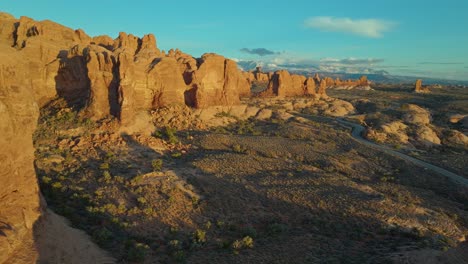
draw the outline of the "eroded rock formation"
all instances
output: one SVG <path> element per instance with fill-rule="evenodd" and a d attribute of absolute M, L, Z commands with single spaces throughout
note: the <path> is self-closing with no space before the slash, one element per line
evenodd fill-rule
<path fill-rule="evenodd" d="M 31 89 L 34 93 L 35 100 L 41 106 L 57 96 L 65 98 L 70 105 L 77 105 L 84 108 L 83 112 L 93 119 L 101 119 L 112 115 L 121 119 L 123 124 L 131 123 L 135 113 L 173 104 L 186 104 L 196 107 L 205 107 L 215 105 L 231 105 L 239 103 L 239 96 L 250 96 L 250 83 L 237 67 L 235 62 L 218 55 L 206 54 L 199 60 L 178 50 L 170 50 L 167 55 L 158 49 L 154 35 L 149 34 L 141 38 L 121 32 L 115 40 L 107 36 L 88 37 L 83 30 L 73 30 L 50 21 L 35 21 L 24 16 L 18 20 L 7 14 L 1 14 L 0 19 L 0 36 L 4 43 L 15 48 L 4 49 L 4 51 L 26 59 L 29 63 L 22 66 L 31 69 L 29 77 Z M 262 79 L 269 78 L 264 73 Z"/>
<path fill-rule="evenodd" d="M 271 77 L 269 81 L 268 88 L 260 94 L 263 96 L 277 96 L 281 97 L 292 96 L 298 96 L 307 94 L 311 93 L 312 95 L 313 91 L 307 92 L 306 83 L 306 77 L 299 75 L 293 74 L 291 75 L 288 71 L 284 70 L 280 70 L 275 72 Z M 309 83 L 309 86 L 312 90 L 312 84 Z"/>
<path fill-rule="evenodd" d="M 197 108 L 203 108 L 218 105 L 234 105 L 240 102 L 239 90 L 244 95 L 249 92 L 250 86 L 248 81 L 238 69 L 237 64 L 233 61 L 216 54 L 208 53 L 210 54 L 204 54 L 200 60 L 198 69 L 192 72 L 191 83 L 187 98 L 188 104 Z"/>
<path fill-rule="evenodd" d="M 422 80 L 421 79 L 417 79 L 419 80 L 416 80 L 414 88 L 414 92 L 419 93 L 426 93 L 430 92 L 428 88 L 428 87 L 423 86 L 422 84 Z"/>
<path fill-rule="evenodd" d="M 373 90 L 370 86 L 371 82 L 367 79 L 367 76 L 362 76 L 357 80 L 350 80 L 352 79 L 346 80 L 341 80 L 338 78 L 336 79 L 334 85 L 330 88 L 332 88 L 340 90 L 350 90 L 354 89 L 361 90 Z"/>

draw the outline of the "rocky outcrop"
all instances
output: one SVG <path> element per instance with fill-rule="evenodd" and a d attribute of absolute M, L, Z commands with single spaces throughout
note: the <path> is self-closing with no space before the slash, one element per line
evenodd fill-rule
<path fill-rule="evenodd" d="M 192 73 L 192 82 L 190 85 L 191 88 L 188 92 L 187 100 L 189 105 L 197 108 L 201 108 L 218 105 L 234 105 L 239 103 L 239 90 L 244 95 L 250 88 L 249 82 L 240 72 L 235 62 L 216 54 L 210 53 L 208 54 L 204 54 L 200 60 L 198 69 Z"/>
<path fill-rule="evenodd" d="M 422 84 L 422 80 L 421 79 L 417 79 L 419 80 L 416 80 L 414 88 L 414 92 L 419 93 L 426 93 L 430 92 L 428 88 L 428 87 L 423 86 Z"/>
<path fill-rule="evenodd" d="M 327 85 L 327 81 L 326 79 L 322 79 L 319 84 L 319 87 L 317 93 L 318 96 L 321 97 L 325 98 L 328 97 L 326 93 Z"/>
<path fill-rule="evenodd" d="M 410 124 L 421 125 L 428 125 L 431 121 L 432 120 L 431 115 L 429 111 L 417 105 L 411 104 L 405 104 L 400 107 L 400 109 L 403 113 L 403 119 L 406 123 Z"/>
<path fill-rule="evenodd" d="M 321 79 L 320 75 L 317 73 L 315 73 L 313 79 L 318 83 L 320 83 Z"/>
<path fill-rule="evenodd" d="M 422 144 L 426 146 L 439 145 L 441 144 L 441 141 L 437 134 L 431 127 L 422 125 L 416 127 L 415 135 L 416 135 L 415 139 L 419 142 L 418 143 Z"/>
<path fill-rule="evenodd" d="M 367 78 L 367 76 L 362 76 L 357 80 L 350 80 L 352 79 L 346 80 L 340 80 L 338 77 L 335 81 L 335 85 L 331 87 L 331 88 L 339 90 L 373 90 L 370 86 L 370 82 Z"/>
<path fill-rule="evenodd" d="M 263 73 L 262 71 L 262 67 L 256 67 L 256 69 L 253 73 L 255 81 L 262 82 L 269 82 L 269 75 L 267 73 Z"/>
<path fill-rule="evenodd" d="M 376 128 L 368 129 L 366 136 L 370 139 L 380 142 L 403 144 L 412 144 L 416 146 L 430 147 L 441 144 L 441 139 L 438 134 L 441 131 L 431 124 L 432 118 L 429 111 L 417 105 L 411 104 L 405 104 L 400 107 L 399 111 L 401 112 L 401 119 L 386 123 Z M 450 139 L 455 142 L 461 137 L 458 135 Z"/>
<path fill-rule="evenodd" d="M 23 67 L 30 68 L 31 89 L 34 93 L 35 100 L 41 106 L 56 96 L 65 98 L 69 104 L 83 108 L 85 114 L 94 119 L 99 119 L 111 116 L 119 117 L 124 125 L 130 123 L 135 113 L 173 104 L 186 104 L 196 107 L 205 107 L 213 105 L 233 105 L 239 103 L 239 97 L 250 96 L 250 83 L 237 67 L 235 62 L 218 55 L 206 55 L 198 60 L 178 50 L 170 50 L 167 55 L 158 49 L 154 35 L 148 34 L 141 38 L 123 32 L 114 40 L 107 36 L 90 37 L 81 30 L 74 30 L 49 21 L 38 22 L 26 17 L 18 19 L 3 13 L 0 17 L 0 31 L 1 41 L 16 48 L 7 51 L 29 60 Z"/>
<path fill-rule="evenodd" d="M 441 141 L 437 134 L 433 129 L 431 125 L 432 118 L 429 111 L 417 105 L 411 104 L 406 104 L 399 107 L 403 114 L 402 118 L 405 123 L 413 127 L 414 137 L 417 142 L 426 146 L 439 145 Z"/>
<path fill-rule="evenodd" d="M 107 49 L 93 45 L 83 50 L 83 55 L 86 59 L 87 77 L 89 81 L 89 94 L 87 111 L 88 111 L 93 119 L 100 119 L 110 115 L 112 111 L 117 107 L 117 93 L 116 95 L 118 84 L 117 79 L 117 73 L 115 69 L 116 59 Z M 117 112 L 112 113 L 117 115 Z M 86 90 L 87 86 L 83 89 Z"/>
<path fill-rule="evenodd" d="M 315 96 L 317 94 L 316 87 L 316 83 L 314 79 L 315 78 L 309 77 L 306 80 L 304 85 L 305 91 L 304 91 L 306 95 L 310 95 Z"/>
<path fill-rule="evenodd" d="M 457 146 L 460 147 L 468 148 L 468 136 L 467 136 L 461 132 L 456 130 L 450 130 L 444 138 L 443 140 L 444 144 Z"/>
<path fill-rule="evenodd" d="M 284 70 L 280 70 L 275 72 L 272 76 L 269 82 L 267 89 L 261 93 L 261 96 L 277 96 L 281 97 L 292 96 L 299 96 L 305 94 L 305 87 L 306 77 L 299 75 L 291 75 L 288 71 Z"/>
<path fill-rule="evenodd" d="M 406 144 L 409 143 L 409 137 L 407 131 L 408 126 L 403 123 L 404 122 L 398 121 L 395 121 L 384 124 L 376 129 L 368 129 L 366 132 L 366 137 L 375 141 L 380 142 L 386 142 Z"/>

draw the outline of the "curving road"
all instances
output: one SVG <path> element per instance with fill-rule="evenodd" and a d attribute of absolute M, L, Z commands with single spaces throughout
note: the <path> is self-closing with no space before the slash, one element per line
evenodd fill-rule
<path fill-rule="evenodd" d="M 454 182 L 468 187 L 468 179 L 456 174 L 442 168 L 423 161 L 415 158 L 394 150 L 388 147 L 371 142 L 362 137 L 362 133 L 365 131 L 365 127 L 361 126 L 361 125 L 344 120 L 341 118 L 336 118 L 322 117 L 319 118 L 324 118 L 330 120 L 337 121 L 341 125 L 348 128 L 352 129 L 351 135 L 354 139 L 363 144 L 369 147 L 383 152 L 390 155 L 395 156 L 413 163 L 426 169 L 428 169 L 445 176 Z M 309 117 L 313 117 L 315 116 L 304 114 L 298 114 L 298 115 L 306 118 Z"/>

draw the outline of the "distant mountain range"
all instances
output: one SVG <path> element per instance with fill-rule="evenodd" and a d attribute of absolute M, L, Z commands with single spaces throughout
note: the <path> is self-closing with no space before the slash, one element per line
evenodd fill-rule
<path fill-rule="evenodd" d="M 340 78 L 341 80 L 352 79 L 358 79 L 361 75 L 366 75 L 370 81 L 381 83 L 413 83 L 418 79 L 423 79 L 424 84 L 458 85 L 468 86 L 468 81 L 449 80 L 445 79 L 411 76 L 391 75 L 389 72 L 382 70 L 374 70 L 367 67 L 357 68 L 355 67 L 351 70 L 348 68 L 319 65 L 287 64 L 267 64 L 255 61 L 247 61 L 239 60 L 237 62 L 240 68 L 246 71 L 254 70 L 258 66 L 262 66 L 262 72 L 268 72 L 283 69 L 287 70 L 292 73 L 308 76 L 314 75 L 316 73 L 333 78 Z"/>

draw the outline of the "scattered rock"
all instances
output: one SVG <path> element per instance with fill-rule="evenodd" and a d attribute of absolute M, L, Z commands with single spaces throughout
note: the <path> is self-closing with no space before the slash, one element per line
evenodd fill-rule
<path fill-rule="evenodd" d="M 444 136 L 443 142 L 446 144 L 464 147 L 464 148 L 468 148 L 468 136 L 467 136 L 459 131 L 455 130 L 450 130 L 447 136 L 445 138 Z"/>
<path fill-rule="evenodd" d="M 271 118 L 272 116 L 272 112 L 273 114 L 272 110 L 268 109 L 264 109 L 260 110 L 257 114 L 255 118 L 259 120 L 266 120 Z"/>
<path fill-rule="evenodd" d="M 449 122 L 454 124 L 458 123 L 464 118 L 465 118 L 466 115 L 457 114 L 453 114 L 448 116 Z"/>
<path fill-rule="evenodd" d="M 416 140 L 420 143 L 427 146 L 437 145 L 441 145 L 441 141 L 437 134 L 434 130 L 427 126 L 418 126 L 416 130 Z"/>

